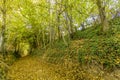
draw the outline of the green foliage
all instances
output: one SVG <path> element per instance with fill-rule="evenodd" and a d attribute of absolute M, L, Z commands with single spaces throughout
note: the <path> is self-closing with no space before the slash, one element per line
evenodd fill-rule
<path fill-rule="evenodd" d="M 4 65 L 2 60 L 0 58 L 0 80 L 2 80 L 6 79 L 6 72 L 5 67 L 6 69 L 5 65 Z"/>
<path fill-rule="evenodd" d="M 59 41 L 55 41 L 54 45 L 51 47 L 56 48 L 63 50 L 65 50 L 67 47 L 63 41 L 61 40 L 57 40 Z"/>
<path fill-rule="evenodd" d="M 95 25 L 91 27 L 87 28 L 84 30 L 79 30 L 76 32 L 75 33 L 73 39 L 87 39 L 98 38 L 102 36 L 103 36 L 105 35 L 101 32 L 100 27 L 101 29 L 100 23 L 99 25 Z M 109 22 L 110 29 L 107 34 L 106 36 L 109 37 L 115 34 L 120 34 L 120 17 L 116 17 L 118 18 L 111 19 Z"/>
<path fill-rule="evenodd" d="M 75 34 L 73 39 L 90 39 L 95 37 L 95 38 L 99 36 L 100 36 L 100 26 L 98 25 L 96 26 L 90 27 L 86 29 L 81 31 L 80 29 L 80 31 L 78 30 Z"/>
<path fill-rule="evenodd" d="M 113 34 L 117 34 L 115 33 L 120 34 L 120 17 L 116 17 L 118 18 L 115 18 L 109 21 L 109 23 L 111 27 L 111 33 Z"/>
<path fill-rule="evenodd" d="M 44 55 L 46 49 L 31 49 L 30 55 L 33 56 L 39 56 L 40 57 Z"/>
<path fill-rule="evenodd" d="M 6 73 L 3 67 L 2 69 L 0 65 L 0 80 L 5 80 L 6 78 Z"/>
<path fill-rule="evenodd" d="M 99 63 L 103 65 L 105 68 L 110 68 L 117 67 L 119 66 L 120 68 L 120 61 L 118 60 L 120 57 L 120 38 L 118 38 L 111 36 L 113 37 L 107 38 L 98 38 L 86 41 L 85 44 L 84 44 L 82 49 L 79 49 L 79 62 L 84 63 L 82 62 L 87 63 L 89 62 L 90 63 L 94 60 L 95 60 Z"/>
<path fill-rule="evenodd" d="M 7 55 L 5 59 L 3 59 L 3 58 L 0 54 L 0 80 L 7 80 L 8 76 L 7 78 L 7 73 L 9 69 L 9 65 L 13 64 L 12 63 L 12 61 L 13 59 L 11 58 L 14 58 L 9 55 L 8 57 Z"/>
<path fill-rule="evenodd" d="M 6 49 L 9 54 L 15 55 L 20 57 L 21 55 L 24 56 L 24 54 L 28 54 L 30 50 L 32 56 L 35 55 L 45 59 L 47 62 L 59 64 L 60 62 L 68 65 L 64 65 L 65 69 L 63 68 L 64 71 L 62 72 L 61 73 L 65 80 L 69 79 L 72 80 L 80 80 L 87 79 L 85 80 L 94 79 L 90 77 L 90 76 L 86 78 L 88 74 L 87 72 L 82 70 L 80 65 L 74 65 L 75 61 L 78 59 L 81 64 L 87 64 L 92 63 L 95 61 L 94 60 L 98 63 L 103 65 L 104 68 L 107 68 L 120 67 L 120 18 L 118 17 L 109 21 L 111 31 L 104 38 L 104 36 L 101 30 L 100 31 L 101 26 L 99 25 L 95 25 L 84 30 L 75 32 L 75 29 L 79 28 L 79 24 L 83 23 L 87 24 L 86 21 L 89 17 L 98 15 L 98 9 L 95 4 L 94 1 L 96 0 L 42 0 L 1 0 L 0 3 L 0 28 L 0 32 L 4 32 L 5 30 L 5 35 L 1 37 L 5 38 L 5 42 L 4 40 Z M 116 1 L 110 0 L 106 0 L 106 9 L 107 19 L 111 18 L 111 14 L 114 10 L 110 10 L 111 5 L 113 9 L 116 6 L 115 10 L 118 9 L 118 8 L 119 3 L 117 3 L 111 4 Z M 6 66 L 0 64 L 0 80 L 1 80 L 6 77 Z M 7 61 L 10 64 L 12 64 L 14 57 L 12 57 L 13 59 L 6 58 L 5 65 Z M 79 41 L 75 43 L 75 41 L 70 40 L 70 34 L 72 34 L 74 40 L 78 40 Z M 62 36 L 62 40 L 58 40 L 60 36 Z M 95 19 L 96 23 L 98 22 Z M 73 24 L 77 24 L 76 26 Z M 0 41 L 2 41 L 1 38 Z M 72 43 L 69 42 L 74 42 Z"/>
<path fill-rule="evenodd" d="M 120 17 L 117 17 L 113 18 L 113 19 L 109 21 L 111 25 L 120 25 Z"/>

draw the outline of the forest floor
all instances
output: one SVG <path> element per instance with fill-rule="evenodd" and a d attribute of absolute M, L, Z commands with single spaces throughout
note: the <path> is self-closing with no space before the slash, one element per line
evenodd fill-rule
<path fill-rule="evenodd" d="M 11 80 L 60 80 L 60 78 L 58 78 L 59 76 L 55 74 L 53 69 L 54 69 L 53 65 L 51 65 L 42 61 L 38 58 L 37 57 L 33 57 L 27 56 L 28 57 L 24 57 L 17 61 L 11 66 L 9 71 L 8 72 L 8 76 L 10 79 Z"/>
<path fill-rule="evenodd" d="M 12 66 L 10 66 L 10 68 L 8 72 L 8 75 L 9 79 L 7 80 L 64 80 L 60 77 L 61 76 L 55 73 L 55 72 L 57 68 L 57 66 L 53 64 L 48 63 L 40 59 L 39 57 L 35 56 L 34 57 L 30 56 L 26 56 L 26 57 L 21 58 L 15 62 L 14 62 Z M 88 79 L 91 80 L 120 80 L 120 70 L 115 70 L 114 72 L 110 73 L 104 73 L 104 78 L 98 79 Z M 63 79 L 66 80 L 71 80 L 69 79 Z M 85 80 L 87 80 L 86 78 Z"/>
<path fill-rule="evenodd" d="M 45 62 L 44 59 L 39 58 L 41 57 L 35 56 L 25 56 L 27 57 L 23 57 L 14 62 L 10 67 L 8 73 L 9 80 L 120 80 L 120 69 L 117 69 L 117 68 L 113 71 L 109 72 L 99 69 L 100 68 L 96 65 L 91 65 L 93 64 L 89 65 L 92 67 L 86 67 L 84 66 L 85 71 L 83 70 L 81 70 L 77 71 L 78 67 L 79 69 L 81 65 L 74 68 L 72 68 L 77 63 L 71 63 L 71 65 L 69 61 L 69 63 L 71 67 L 71 68 L 67 69 L 69 67 L 63 66 L 61 67 L 58 63 L 57 65 L 49 63 L 50 62 Z M 76 49 L 76 52 L 78 48 L 82 47 L 81 44 L 84 44 L 84 40 L 75 40 L 71 42 L 72 46 L 70 48 L 71 50 Z M 75 79 L 71 77 L 74 77 L 76 75 L 80 76 L 82 75 L 83 77 L 83 79 Z M 82 72 L 86 72 L 85 73 L 81 74 Z M 67 76 L 67 78 L 63 78 L 61 77 L 66 77 Z M 67 75 L 63 75 L 65 74 L 68 74 Z M 58 50 L 57 53 L 59 52 Z M 58 69 L 61 68 L 60 70 Z M 57 74 L 58 73 L 59 73 L 61 74 Z M 64 74 L 62 75 L 63 72 Z M 54 49 L 53 51 L 55 51 Z"/>

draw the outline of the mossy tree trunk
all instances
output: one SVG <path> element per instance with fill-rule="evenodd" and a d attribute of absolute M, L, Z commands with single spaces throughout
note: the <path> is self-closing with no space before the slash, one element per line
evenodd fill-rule
<path fill-rule="evenodd" d="M 2 51 L 3 55 L 4 58 L 6 54 L 5 51 L 6 53 L 5 48 L 5 35 L 6 23 L 6 0 L 3 0 L 1 11 L 2 13 L 2 23 L 1 36 L 2 39 L 1 42 L 2 40 L 1 44 L 2 42 L 1 47 L 1 53 Z"/>
<path fill-rule="evenodd" d="M 106 33 L 109 29 L 109 24 L 106 17 L 105 6 L 106 8 L 105 2 L 101 0 L 97 0 L 97 2 L 96 3 L 98 8 L 99 14 L 101 21 L 101 26 L 102 24 L 101 31 L 102 31 Z"/>

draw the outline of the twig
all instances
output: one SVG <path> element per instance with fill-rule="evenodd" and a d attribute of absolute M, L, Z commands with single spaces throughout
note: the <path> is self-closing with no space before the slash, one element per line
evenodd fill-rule
<path fill-rule="evenodd" d="M 3 65 L 9 69 L 9 66 L 5 63 L 2 61 L 0 61 L 0 65 Z"/>

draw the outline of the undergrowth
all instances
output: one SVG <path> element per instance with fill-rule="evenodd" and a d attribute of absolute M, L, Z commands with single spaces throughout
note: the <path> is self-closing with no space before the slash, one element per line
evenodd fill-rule
<path fill-rule="evenodd" d="M 101 64 L 102 66 L 103 64 L 103 68 L 111 69 L 116 67 L 120 67 L 120 39 L 119 39 L 115 37 L 113 37 L 109 38 L 93 39 L 86 42 L 85 41 L 85 45 L 84 43 L 82 50 L 80 47 L 79 52 L 79 62 L 82 63 L 88 63 L 86 62 L 90 63 L 94 60 Z"/>
<path fill-rule="evenodd" d="M 111 28 L 107 35 L 103 35 L 100 31 L 100 25 L 94 26 L 95 27 L 90 27 L 83 31 L 77 31 L 74 36 L 69 45 L 70 46 L 66 46 L 62 40 L 56 41 L 51 47 L 44 49 L 34 49 L 32 53 L 31 52 L 31 56 L 35 56 L 33 55 L 39 56 L 40 59 L 50 64 L 56 65 L 58 66 L 53 68 L 55 73 L 59 75 L 61 79 L 59 80 L 109 80 L 113 77 L 113 75 L 110 77 L 110 76 L 106 74 L 109 71 L 113 71 L 117 68 L 120 68 L 120 29 L 119 24 L 120 26 L 120 21 L 114 21 L 114 20 L 110 22 Z M 106 79 L 105 78 L 107 75 L 110 78 Z M 114 78 L 115 79 L 111 79 L 112 80 L 116 79 Z M 115 19 L 118 20 L 120 19 Z"/>
<path fill-rule="evenodd" d="M 94 26 L 95 27 L 90 27 L 83 31 L 77 31 L 74 36 L 69 47 L 66 47 L 63 42 L 56 42 L 54 46 L 54 47 L 47 49 L 45 53 L 46 55 L 47 62 L 54 64 L 59 64 L 59 66 L 62 65 L 56 72 L 56 73 L 60 74 L 62 79 L 65 80 L 69 79 L 72 80 L 103 80 L 103 75 L 105 75 L 104 71 L 114 71 L 114 69 L 119 68 L 120 68 L 120 22 L 120 18 L 116 18 L 116 20 L 111 20 L 110 23 L 110 31 L 106 34 L 104 36 L 104 34 L 100 32 L 100 25 Z M 96 71 L 94 76 L 94 70 Z M 93 66 L 93 69 L 90 67 Z M 117 20 L 119 21 L 116 21 Z M 63 63 L 60 63 L 61 62 Z M 94 69 L 95 68 L 97 69 Z M 92 72 L 89 72 L 90 71 Z"/>

